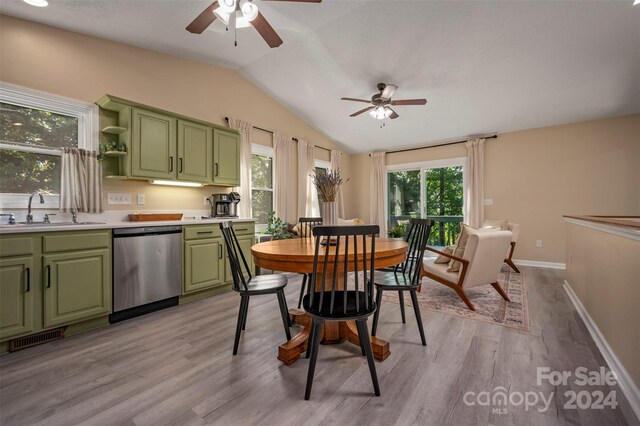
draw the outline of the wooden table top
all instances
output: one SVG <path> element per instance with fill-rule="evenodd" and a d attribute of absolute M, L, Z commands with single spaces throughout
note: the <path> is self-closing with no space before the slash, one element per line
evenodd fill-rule
<path fill-rule="evenodd" d="M 253 245 L 251 249 L 256 265 L 263 268 L 286 272 L 310 273 L 313 269 L 313 263 L 315 251 L 315 238 L 293 238 L 292 239 L 269 241 Z M 376 238 L 375 247 L 375 268 L 381 268 L 395 265 L 404 261 L 408 248 L 407 242 L 399 239 Z M 338 253 L 338 260 L 344 259 L 344 239 Z M 332 259 L 335 254 L 336 247 L 331 245 L 329 253 Z M 353 240 L 350 239 L 349 257 L 352 258 L 353 246 Z M 358 253 L 362 253 L 362 240 L 358 238 Z M 320 259 L 324 259 L 325 246 L 320 247 Z M 367 239 L 367 252 L 370 253 L 371 249 L 370 239 Z"/>

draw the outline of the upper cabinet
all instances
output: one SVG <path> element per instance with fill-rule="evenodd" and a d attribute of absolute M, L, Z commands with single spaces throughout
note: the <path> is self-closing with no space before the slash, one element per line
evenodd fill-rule
<path fill-rule="evenodd" d="M 103 171 L 105 178 L 118 179 L 157 179 L 176 180 L 223 186 L 240 186 L 240 136 L 236 131 L 209 123 L 117 98 L 106 94 L 96 103 L 101 107 L 102 135 L 103 143 L 115 141 L 126 147 L 126 151 L 104 155 Z"/>
<path fill-rule="evenodd" d="M 240 142 L 238 134 L 226 131 L 216 129 L 214 132 L 214 169 L 213 182 L 219 185 L 236 186 L 240 186 Z"/>
<path fill-rule="evenodd" d="M 132 108 L 131 144 L 130 148 L 131 164 L 131 177 L 172 179 L 176 177 L 177 148 L 176 141 L 176 119 L 168 116 L 144 110 Z"/>

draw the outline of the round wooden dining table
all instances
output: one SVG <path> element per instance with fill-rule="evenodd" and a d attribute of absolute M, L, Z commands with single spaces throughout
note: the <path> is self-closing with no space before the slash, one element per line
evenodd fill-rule
<path fill-rule="evenodd" d="M 252 246 L 251 251 L 256 265 L 262 268 L 276 271 L 309 274 L 313 272 L 315 245 L 315 238 L 292 238 L 292 239 L 269 241 L 256 244 Z M 277 358 L 286 364 L 291 364 L 299 359 L 301 354 L 306 351 L 311 327 L 311 318 L 301 309 L 289 308 L 289 314 L 292 321 L 303 326 L 303 330 L 289 341 L 279 346 Z M 407 242 L 398 239 L 376 238 L 374 256 L 376 269 L 393 266 L 404 261 L 408 250 Z M 323 327 L 321 344 L 333 344 L 347 341 L 360 347 L 355 321 L 326 321 Z M 389 342 L 372 336 L 371 341 L 374 357 L 381 361 L 387 358 L 390 354 Z M 329 254 L 331 262 L 336 248 L 331 247 Z M 338 252 L 339 260 L 344 248 L 342 244 Z M 367 244 L 369 258 L 371 244 Z M 352 262 L 349 270 L 355 267 Z M 324 247 L 320 252 L 324 254 Z"/>

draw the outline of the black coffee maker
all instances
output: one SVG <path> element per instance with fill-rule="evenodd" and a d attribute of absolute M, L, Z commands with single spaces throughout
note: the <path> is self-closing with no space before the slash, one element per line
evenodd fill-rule
<path fill-rule="evenodd" d="M 240 194 L 236 192 L 232 192 L 227 194 L 213 194 L 211 198 L 212 211 L 210 216 L 221 218 L 238 218 L 237 210 L 237 206 L 240 201 Z"/>

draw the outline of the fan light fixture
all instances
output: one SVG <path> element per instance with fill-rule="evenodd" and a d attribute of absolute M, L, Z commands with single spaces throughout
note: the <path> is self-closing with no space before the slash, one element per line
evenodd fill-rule
<path fill-rule="evenodd" d="M 22 0 L 25 2 L 30 5 L 38 7 L 44 7 L 48 6 L 48 2 L 45 0 Z"/>
<path fill-rule="evenodd" d="M 637 5 L 640 4 L 640 0 L 635 0 L 633 4 L 633 5 Z"/>
<path fill-rule="evenodd" d="M 369 115 L 374 118 L 380 120 L 387 118 L 392 114 L 391 110 L 383 106 L 379 106 L 369 111 Z"/>
<path fill-rule="evenodd" d="M 230 26 L 236 29 L 241 28 L 247 28 L 251 26 L 251 22 L 257 18 L 259 12 L 258 7 L 249 0 L 241 0 L 237 3 L 236 0 L 219 0 L 219 7 L 214 10 L 213 12 L 218 19 L 226 26 Z M 235 16 L 235 24 L 232 22 Z"/>

